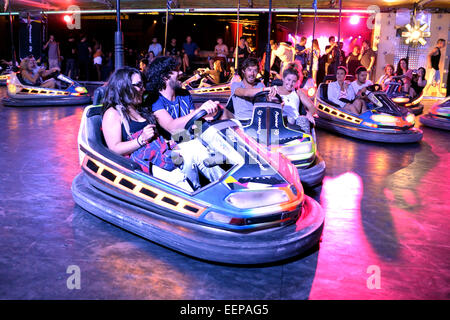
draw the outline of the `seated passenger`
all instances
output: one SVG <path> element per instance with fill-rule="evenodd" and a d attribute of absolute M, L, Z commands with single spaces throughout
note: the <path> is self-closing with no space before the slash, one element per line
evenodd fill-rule
<path fill-rule="evenodd" d="M 384 75 L 381 76 L 377 82 L 377 83 L 381 85 L 383 91 L 384 90 L 385 90 L 388 84 L 392 79 L 394 75 L 394 66 L 390 64 L 387 64 L 384 68 Z"/>
<path fill-rule="evenodd" d="M 411 84 L 413 73 L 408 67 L 408 60 L 404 58 L 403 58 L 399 60 L 397 67 L 396 73 L 393 79 L 401 79 L 402 83 L 403 83 L 402 88 L 403 93 L 408 94 L 409 94 L 409 90 L 411 86 Z"/>
<path fill-rule="evenodd" d="M 172 149 L 157 132 L 155 118 L 151 111 L 141 106 L 144 87 L 140 72 L 136 69 L 129 67 L 125 67 L 115 71 L 111 76 L 106 86 L 105 94 L 102 111 L 103 115 L 102 129 L 106 144 L 111 151 L 124 156 L 129 156 L 133 161 L 138 162 L 144 172 L 149 173 L 150 163 L 167 171 L 157 170 L 152 170 L 153 175 L 180 187 L 188 191 L 192 191 L 185 174 L 175 166 Z"/>
<path fill-rule="evenodd" d="M 310 123 L 315 123 L 313 115 L 314 111 L 314 105 L 304 92 L 300 89 L 296 91 L 295 86 L 298 80 L 299 76 L 298 70 L 295 67 L 291 66 L 284 69 L 283 76 L 283 85 L 280 87 L 275 87 L 278 93 L 282 98 L 284 103 L 283 110 L 283 115 L 287 117 L 289 123 L 298 125 L 305 133 L 310 133 Z M 300 106 L 300 101 L 305 106 L 306 112 L 305 116 L 301 115 L 299 110 Z"/>
<path fill-rule="evenodd" d="M 199 88 L 204 87 L 208 87 L 212 85 L 217 85 L 224 81 L 223 77 L 224 71 L 222 68 L 222 64 L 221 60 L 216 60 L 212 63 L 213 65 L 212 69 L 207 68 L 202 74 L 207 76 L 202 79 L 200 83 Z"/>
<path fill-rule="evenodd" d="M 269 91 L 269 96 L 273 97 L 276 93 L 276 87 L 266 88 L 263 83 L 257 81 L 256 78 L 259 71 L 259 67 L 258 60 L 254 58 L 248 58 L 243 61 L 241 68 L 241 76 L 243 80 L 238 82 L 233 82 L 231 85 L 231 96 L 233 100 L 234 114 L 235 117 L 240 120 L 248 120 L 252 118 L 253 112 L 253 108 L 252 99 L 258 92 Z"/>
<path fill-rule="evenodd" d="M 149 60 L 146 58 L 142 58 L 139 62 L 139 71 L 143 74 L 145 75 L 147 72 L 148 67 L 149 63 Z"/>
<path fill-rule="evenodd" d="M 26 84 L 34 86 L 38 86 L 46 88 L 55 88 L 56 84 L 56 80 L 52 78 L 44 81 L 43 78 L 46 77 L 56 71 L 60 71 L 60 69 L 55 67 L 47 70 L 43 67 L 38 67 L 35 59 L 32 55 L 28 57 L 23 59 L 20 64 L 21 70 L 21 74 L 22 78 Z"/>
<path fill-rule="evenodd" d="M 351 83 L 353 90 L 356 94 L 357 97 L 364 98 L 366 92 L 366 88 L 369 86 L 373 85 L 373 83 L 371 80 L 367 80 L 367 76 L 368 74 L 367 69 L 363 66 L 361 66 L 356 69 L 355 76 L 356 79 L 352 82 Z"/>
<path fill-rule="evenodd" d="M 148 108 L 152 110 L 162 130 L 161 134 L 168 140 L 171 139 L 171 135 L 176 134 L 183 130 L 188 121 L 201 110 L 205 110 L 207 114 L 205 118 L 210 118 L 215 115 L 218 110 L 218 101 L 208 101 L 204 103 L 197 109 L 195 109 L 192 98 L 187 90 L 183 90 L 179 78 L 182 73 L 179 69 L 179 64 L 173 57 L 158 57 L 149 65 L 147 77 L 148 81 L 147 89 L 150 91 L 149 100 L 145 102 Z M 184 161 L 184 171 L 195 189 L 201 186 L 199 180 L 197 169 L 210 181 L 217 181 L 224 173 L 220 167 L 216 166 L 209 168 L 204 165 L 203 161 L 210 157 L 210 153 L 198 138 L 177 144 Z M 225 109 L 223 118 L 229 116 Z"/>
<path fill-rule="evenodd" d="M 360 114 L 366 111 L 366 107 L 365 103 L 362 99 L 356 98 L 356 94 L 353 89 L 352 85 L 345 82 L 345 79 L 347 72 L 346 68 L 342 66 L 338 66 L 336 73 L 336 77 L 337 81 L 332 82 L 328 84 L 328 99 L 339 106 L 343 109 L 349 112 L 356 114 Z"/>
<path fill-rule="evenodd" d="M 105 94 L 102 111 L 103 115 L 102 129 L 105 141 L 109 149 L 120 155 L 128 156 L 140 165 L 143 171 L 149 173 L 150 164 L 153 164 L 152 174 L 156 177 L 180 187 L 188 191 L 193 191 L 186 177 L 193 172 L 192 166 L 183 163 L 183 172 L 175 164 L 181 159 L 176 156 L 175 146 L 171 146 L 158 134 L 155 118 L 150 109 L 142 106 L 142 97 L 144 90 L 144 86 L 140 72 L 136 69 L 129 67 L 125 67 L 117 70 L 112 74 L 106 86 Z M 165 170 L 158 170 L 159 167 Z"/>
<path fill-rule="evenodd" d="M 426 72 L 425 68 L 421 67 L 417 70 L 417 74 L 413 75 L 412 81 L 411 82 L 410 93 L 409 93 L 411 97 L 415 97 L 421 95 L 424 88 L 427 84 L 426 76 Z"/>

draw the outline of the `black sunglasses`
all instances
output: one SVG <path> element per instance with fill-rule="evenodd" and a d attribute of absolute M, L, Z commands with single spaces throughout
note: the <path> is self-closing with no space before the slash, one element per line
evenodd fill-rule
<path fill-rule="evenodd" d="M 139 88 L 143 88 L 144 86 L 143 82 L 141 81 L 140 81 L 136 83 L 132 83 L 132 85 Z"/>

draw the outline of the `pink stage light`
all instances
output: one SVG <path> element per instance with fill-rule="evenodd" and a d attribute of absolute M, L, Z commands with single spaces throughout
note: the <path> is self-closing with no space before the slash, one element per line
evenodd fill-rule
<path fill-rule="evenodd" d="M 350 24 L 355 25 L 357 25 L 360 21 L 360 17 L 355 15 L 353 16 L 351 16 L 350 20 Z"/>

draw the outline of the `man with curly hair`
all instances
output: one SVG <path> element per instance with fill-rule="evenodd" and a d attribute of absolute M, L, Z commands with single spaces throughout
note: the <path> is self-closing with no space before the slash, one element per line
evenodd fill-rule
<path fill-rule="evenodd" d="M 146 75 L 147 81 L 147 89 L 150 93 L 149 98 L 146 103 L 151 104 L 151 108 L 155 117 L 162 130 L 163 136 L 167 139 L 183 130 L 187 122 L 195 115 L 203 109 L 207 112 L 206 118 L 210 118 L 215 115 L 219 107 L 219 102 L 210 100 L 204 103 L 197 109 L 195 109 L 192 98 L 187 90 L 182 89 L 179 79 L 181 72 L 179 69 L 179 63 L 172 57 L 157 57 L 149 66 Z M 209 157 L 209 153 L 207 149 L 199 140 L 196 139 L 178 144 L 182 156 L 190 158 L 194 156 L 198 159 L 194 163 L 200 171 L 211 181 L 215 181 L 223 174 L 223 170 L 218 167 L 208 168 L 203 164 L 203 160 Z"/>

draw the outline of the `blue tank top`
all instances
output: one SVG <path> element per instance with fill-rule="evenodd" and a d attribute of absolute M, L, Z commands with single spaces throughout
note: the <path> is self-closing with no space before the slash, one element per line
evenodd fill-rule
<path fill-rule="evenodd" d="M 146 126 L 148 125 L 148 121 L 138 122 L 140 121 L 135 121 L 130 119 L 129 124 L 130 129 L 130 133 L 131 135 L 138 131 L 142 129 Z M 124 126 L 122 122 L 121 128 L 122 132 L 122 141 L 126 141 L 128 140 L 128 136 L 127 134 Z"/>

